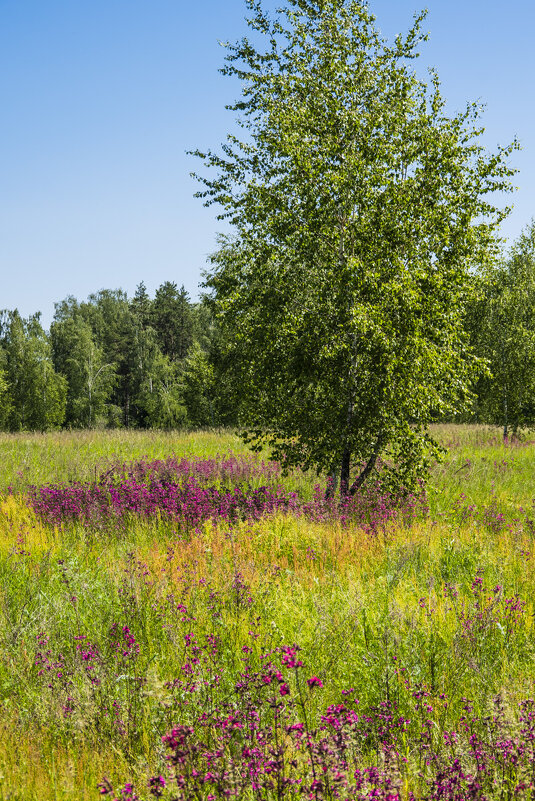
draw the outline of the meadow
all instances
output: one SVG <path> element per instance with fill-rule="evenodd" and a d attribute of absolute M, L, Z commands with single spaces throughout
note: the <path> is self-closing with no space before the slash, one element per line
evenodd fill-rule
<path fill-rule="evenodd" d="M 287 475 L 264 454 L 252 456 L 234 433 L 98 432 L 0 435 L 0 800 L 53 799 L 272 799 L 506 799 L 535 797 L 535 580 L 533 568 L 535 527 L 535 441 L 502 442 L 499 429 L 451 425 L 434 429 L 447 451 L 443 463 L 434 466 L 425 493 L 396 499 L 375 482 L 359 497 L 341 505 L 325 496 L 322 479 L 295 471 Z"/>

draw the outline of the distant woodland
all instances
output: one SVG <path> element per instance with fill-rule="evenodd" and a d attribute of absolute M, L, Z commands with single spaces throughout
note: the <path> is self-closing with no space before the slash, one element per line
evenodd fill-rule
<path fill-rule="evenodd" d="M 42 329 L 39 312 L 24 320 L 16 309 L 0 311 L 0 428 L 9 431 L 99 427 L 163 428 L 212 427 L 235 423 L 233 393 L 225 385 L 220 343 L 215 325 L 207 303 L 192 303 L 186 291 L 171 282 L 164 282 L 151 298 L 142 282 L 131 299 L 121 290 L 101 290 L 82 302 L 71 296 L 57 303 L 54 318 L 49 331 Z"/>
<path fill-rule="evenodd" d="M 123 290 L 100 290 L 82 302 L 71 296 L 57 303 L 49 332 L 42 328 L 39 312 L 25 319 L 15 310 L 0 311 L 0 429 L 11 432 L 65 428 L 203 428 L 240 425 L 240 357 L 236 342 L 223 335 L 214 313 L 213 297 L 207 296 L 193 304 L 184 288 L 167 280 L 151 298 L 142 282 L 130 299 Z M 535 223 L 530 224 L 504 257 L 474 273 L 464 322 L 466 345 L 479 362 L 479 370 L 471 385 L 469 411 L 455 420 L 503 425 L 505 437 L 535 424 Z M 436 420 L 451 419 L 436 413 Z M 234 337 L 240 336 L 238 320 Z"/>

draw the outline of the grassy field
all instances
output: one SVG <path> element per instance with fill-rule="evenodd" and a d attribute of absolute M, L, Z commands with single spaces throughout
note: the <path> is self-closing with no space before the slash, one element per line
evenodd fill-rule
<path fill-rule="evenodd" d="M 535 442 L 503 444 L 497 428 L 440 426 L 434 432 L 448 449 L 444 462 L 433 469 L 426 501 L 395 512 L 381 495 L 367 500 L 364 511 L 325 509 L 314 488 L 318 478 L 295 473 L 285 478 L 256 461 L 239 460 L 222 468 L 223 455 L 248 453 L 237 437 L 228 433 L 93 432 L 0 436 L 0 799 L 93 799 L 102 794 L 111 798 L 374 798 L 395 799 L 535 798 L 535 606 L 534 546 Z M 127 508 L 123 462 L 164 460 L 173 453 L 177 459 L 205 459 L 205 476 L 188 486 L 195 495 L 195 515 L 148 511 L 146 496 L 132 505 L 156 474 L 129 479 Z M 85 506 L 59 506 L 65 522 L 52 524 L 36 501 L 36 486 L 83 485 Z M 277 499 L 277 510 L 264 515 L 253 494 L 266 482 Z M 103 474 L 108 482 L 97 499 L 86 500 Z M 229 514 L 212 513 L 224 494 Z M 103 496 L 117 497 L 116 505 L 102 510 Z"/>

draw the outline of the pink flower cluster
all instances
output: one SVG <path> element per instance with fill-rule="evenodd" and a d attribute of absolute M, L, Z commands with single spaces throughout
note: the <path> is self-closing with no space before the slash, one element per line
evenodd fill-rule
<path fill-rule="evenodd" d="M 233 457 L 218 460 L 159 460 L 151 462 L 143 461 L 113 467 L 92 483 L 75 482 L 67 485 L 51 485 L 30 488 L 30 501 L 36 513 L 47 523 L 57 526 L 75 522 L 103 527 L 123 526 L 132 516 L 148 518 L 162 517 L 173 520 L 181 529 L 188 530 L 209 519 L 232 523 L 238 520 L 257 520 L 264 516 L 279 512 L 301 515 L 318 522 L 333 520 L 343 523 L 357 523 L 373 535 L 394 520 L 401 519 L 408 524 L 418 517 L 427 515 L 428 511 L 424 491 L 417 495 L 387 492 L 379 480 L 366 486 L 357 495 L 333 496 L 317 485 L 312 501 L 302 500 L 297 493 L 271 483 L 253 486 L 250 479 L 272 481 L 279 476 L 280 466 L 276 463 Z"/>
<path fill-rule="evenodd" d="M 286 493 L 280 488 L 237 486 L 231 489 L 203 485 L 194 477 L 188 477 L 179 484 L 154 482 L 145 484 L 129 479 L 111 486 L 79 483 L 63 486 L 59 485 L 31 488 L 30 501 L 36 513 L 47 523 L 58 526 L 71 522 L 95 524 L 113 524 L 135 516 L 150 518 L 161 516 L 174 520 L 184 529 L 194 528 L 205 520 L 213 519 L 231 522 L 241 519 L 254 520 L 273 512 L 298 510 L 299 504 L 296 493 Z"/>

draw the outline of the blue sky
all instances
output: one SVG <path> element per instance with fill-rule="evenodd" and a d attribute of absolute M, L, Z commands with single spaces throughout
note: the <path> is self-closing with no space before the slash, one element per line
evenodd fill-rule
<path fill-rule="evenodd" d="M 220 226 L 212 209 L 206 209 L 193 196 L 196 186 L 188 174 L 199 165 L 185 153 L 189 148 L 217 147 L 233 123 L 224 106 L 239 94 L 239 86 L 217 72 L 225 55 L 217 40 L 235 40 L 245 31 L 243 0 L 59 0 L 0 0 L 0 308 L 17 308 L 25 315 L 41 309 L 45 326 L 52 320 L 54 302 L 71 293 L 81 299 L 101 288 L 124 288 L 130 295 L 142 279 L 151 293 L 166 279 L 185 285 L 193 298 L 198 296 L 198 282 Z M 503 236 L 513 240 L 535 214 L 535 49 L 533 45 L 535 6 L 532 0 L 428 0 L 429 14 L 425 25 L 431 36 L 417 67 L 421 73 L 430 65 L 437 69 L 451 111 L 460 110 L 469 99 L 486 102 L 484 142 L 491 150 L 517 136 L 523 148 L 512 160 L 518 171 L 513 213 L 503 226 Z M 407 28 L 420 5 L 411 0 L 371 0 L 370 5 L 385 36 Z"/>

